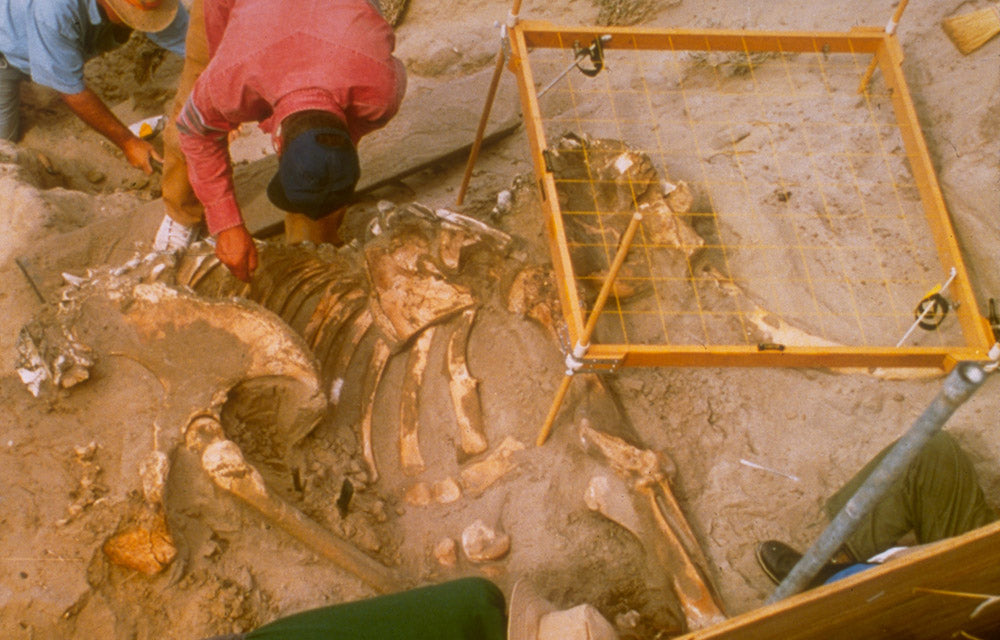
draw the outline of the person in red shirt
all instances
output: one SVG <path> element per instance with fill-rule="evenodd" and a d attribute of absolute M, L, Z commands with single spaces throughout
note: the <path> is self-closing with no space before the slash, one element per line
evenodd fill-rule
<path fill-rule="evenodd" d="M 168 131 L 163 191 L 168 210 L 154 246 L 159 250 L 184 246 L 195 237 L 202 206 L 207 229 L 216 239 L 216 254 L 237 278 L 248 282 L 257 262 L 256 248 L 246 228 L 235 196 L 228 147 L 229 133 L 245 122 L 258 122 L 262 130 L 272 134 L 279 157 L 279 169 L 266 190 L 271 201 L 286 213 L 286 229 L 291 219 L 305 224 L 310 241 L 336 239 L 336 230 L 360 174 L 356 145 L 362 136 L 385 125 L 396 114 L 405 92 L 406 78 L 403 64 L 393 56 L 395 41 L 392 30 L 373 0 L 194 0 L 186 48 L 190 51 L 178 95 L 190 84 L 190 93 L 184 101 L 175 101 L 176 133 Z M 174 152 L 174 140 L 184 155 Z M 186 172 L 178 172 L 178 165 L 186 165 Z"/>

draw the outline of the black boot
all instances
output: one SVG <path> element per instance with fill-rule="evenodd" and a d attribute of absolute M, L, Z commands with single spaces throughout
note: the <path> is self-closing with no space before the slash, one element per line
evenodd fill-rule
<path fill-rule="evenodd" d="M 784 580 L 803 555 L 782 542 L 775 540 L 768 540 L 759 544 L 756 550 L 756 559 L 767 576 L 777 584 Z M 819 586 L 835 574 L 853 564 L 853 562 L 829 562 L 819 570 L 816 576 L 809 584 L 809 588 Z"/>

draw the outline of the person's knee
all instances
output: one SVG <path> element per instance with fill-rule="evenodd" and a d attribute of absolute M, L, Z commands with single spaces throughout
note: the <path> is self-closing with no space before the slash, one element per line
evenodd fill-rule
<path fill-rule="evenodd" d="M 955 439 L 947 431 L 937 431 L 926 443 L 919 453 L 920 461 L 933 464 L 938 466 L 945 465 L 954 465 L 956 461 L 965 457 L 965 453 L 961 449 Z"/>
<path fill-rule="evenodd" d="M 480 577 L 467 577 L 456 580 L 455 584 L 460 586 L 460 591 L 470 607 L 477 609 L 497 609 L 502 612 L 506 611 L 504 595 L 497 585 L 487 579 Z"/>

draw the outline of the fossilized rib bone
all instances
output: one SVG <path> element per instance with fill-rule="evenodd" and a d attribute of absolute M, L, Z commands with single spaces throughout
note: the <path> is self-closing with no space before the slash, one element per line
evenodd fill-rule
<path fill-rule="evenodd" d="M 379 479 L 372 441 L 372 423 L 375 400 L 383 372 L 391 354 L 389 347 L 384 341 L 378 340 L 375 345 L 371 360 L 365 372 L 363 387 L 364 408 L 359 430 L 361 435 L 363 456 L 368 468 L 368 479 L 372 484 Z"/>
<path fill-rule="evenodd" d="M 449 340 L 447 352 L 447 362 L 450 375 L 449 382 L 450 393 L 459 430 L 462 451 L 467 455 L 474 455 L 485 451 L 488 445 L 484 430 L 480 401 L 478 391 L 478 380 L 471 376 L 467 366 L 466 354 L 469 337 L 476 312 L 473 308 L 462 313 L 459 325 L 455 328 Z"/>
<path fill-rule="evenodd" d="M 424 471 L 425 463 L 420 451 L 418 435 L 419 423 L 419 392 L 422 386 L 430 348 L 436 328 L 431 327 L 420 334 L 409 354 L 401 392 L 399 418 L 399 444 L 400 462 L 404 473 L 414 475 Z"/>

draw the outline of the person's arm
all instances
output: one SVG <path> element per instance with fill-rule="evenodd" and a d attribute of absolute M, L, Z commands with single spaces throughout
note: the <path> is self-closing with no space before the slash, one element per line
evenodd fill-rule
<path fill-rule="evenodd" d="M 202 96 L 200 85 L 203 75 L 187 100 L 176 121 L 181 149 L 187 161 L 189 181 L 195 194 L 204 206 L 206 224 L 210 233 L 216 237 L 216 255 L 238 279 L 248 282 L 257 265 L 257 252 L 252 238 L 246 228 L 236 199 L 228 148 L 228 134 L 234 127 L 212 108 L 211 103 Z"/>
<path fill-rule="evenodd" d="M 61 94 L 64 101 L 77 116 L 92 128 L 122 149 L 129 163 L 149 174 L 154 170 L 149 158 L 153 158 L 162 163 L 162 158 L 150 143 L 135 136 L 110 110 L 92 90 L 85 88 L 81 92 L 70 94 Z"/>
<path fill-rule="evenodd" d="M 85 85 L 83 72 L 85 57 L 81 24 L 89 18 L 86 14 L 80 14 L 71 3 L 33 3 L 26 27 L 32 81 L 58 91 L 70 109 L 87 124 L 122 149 L 129 163 L 149 173 L 153 172 L 149 157 L 161 159 L 150 144 L 137 138 L 125 127 L 92 90 Z"/>

